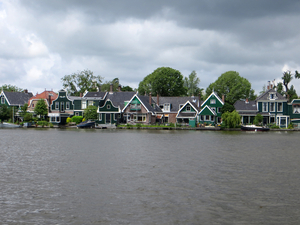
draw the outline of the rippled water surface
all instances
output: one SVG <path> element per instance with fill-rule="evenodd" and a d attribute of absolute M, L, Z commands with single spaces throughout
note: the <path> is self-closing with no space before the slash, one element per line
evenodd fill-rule
<path fill-rule="evenodd" d="M 0 224 L 157 224 L 300 224 L 300 196 L 299 192 L 300 182 L 300 133 L 276 132 L 257 133 L 237 132 L 180 131 L 117 130 L 4 129 L 0 129 Z"/>

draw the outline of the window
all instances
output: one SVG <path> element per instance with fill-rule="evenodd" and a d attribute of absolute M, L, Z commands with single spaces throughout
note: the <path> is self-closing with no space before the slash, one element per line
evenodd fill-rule
<path fill-rule="evenodd" d="M 186 109 L 186 111 L 191 111 L 191 107 L 189 106 L 187 106 Z"/>
<path fill-rule="evenodd" d="M 293 113 L 295 114 L 299 114 L 300 112 L 300 106 L 298 105 L 294 105 L 293 108 Z"/>
<path fill-rule="evenodd" d="M 218 107 L 218 113 L 221 113 L 221 107 Z"/>
<path fill-rule="evenodd" d="M 58 111 L 59 107 L 59 102 L 55 102 L 55 109 L 57 109 Z"/>
<path fill-rule="evenodd" d="M 64 109 L 64 102 L 61 102 L 61 110 L 63 113 Z"/>
<path fill-rule="evenodd" d="M 107 109 L 110 109 L 111 107 L 112 106 L 108 104 L 107 107 Z"/>
<path fill-rule="evenodd" d="M 66 102 L 66 109 L 69 109 L 70 107 L 70 102 Z"/>
<path fill-rule="evenodd" d="M 51 117 L 51 122 L 55 122 L 56 118 L 57 117 Z"/>
<path fill-rule="evenodd" d="M 164 104 L 164 111 L 170 111 L 170 105 L 171 104 L 168 103 Z"/>
<path fill-rule="evenodd" d="M 215 99 L 211 99 L 210 102 L 210 104 L 216 104 L 216 100 Z"/>
<path fill-rule="evenodd" d="M 75 112 L 75 116 L 79 116 L 79 112 Z"/>
<path fill-rule="evenodd" d="M 56 117 L 56 122 L 59 122 L 60 121 L 60 117 Z"/>
<path fill-rule="evenodd" d="M 204 121 L 204 116 L 202 114 L 200 117 L 201 122 L 202 121 Z"/>
<path fill-rule="evenodd" d="M 283 110 L 282 104 L 284 104 L 282 102 L 278 102 L 277 105 L 277 110 L 278 112 L 282 112 Z"/>
<path fill-rule="evenodd" d="M 210 120 L 210 116 L 208 115 L 205 116 L 205 121 L 209 121 Z"/>
<path fill-rule="evenodd" d="M 211 116 L 211 121 L 214 121 L 214 116 Z"/>
<path fill-rule="evenodd" d="M 272 102 L 270 104 L 270 112 L 275 112 L 275 104 L 276 103 Z"/>
<path fill-rule="evenodd" d="M 1 97 L 1 104 L 5 104 L 5 98 L 3 97 Z"/>
<path fill-rule="evenodd" d="M 275 123 L 275 117 L 273 116 L 271 117 L 270 118 L 270 123 Z"/>
<path fill-rule="evenodd" d="M 183 104 L 180 104 L 179 107 L 179 109 L 183 107 Z"/>
<path fill-rule="evenodd" d="M 215 112 L 216 112 L 216 108 L 215 107 L 211 107 L 211 109 Z"/>
<path fill-rule="evenodd" d="M 267 112 L 268 110 L 268 103 L 267 102 L 263 102 L 262 105 L 262 110 L 263 112 Z"/>
<path fill-rule="evenodd" d="M 86 101 L 82 101 L 82 109 L 86 109 Z"/>
<path fill-rule="evenodd" d="M 93 101 L 88 101 L 88 106 L 92 106 L 93 105 Z"/>
<path fill-rule="evenodd" d="M 99 116 L 99 120 L 102 121 L 102 114 L 100 112 Z"/>

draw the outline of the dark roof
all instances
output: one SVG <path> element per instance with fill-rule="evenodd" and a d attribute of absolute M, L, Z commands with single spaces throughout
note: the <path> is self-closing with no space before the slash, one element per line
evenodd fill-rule
<path fill-rule="evenodd" d="M 107 92 L 87 92 L 84 97 L 91 98 L 104 98 L 106 93 Z"/>
<path fill-rule="evenodd" d="M 137 93 L 133 92 L 114 92 L 112 93 L 108 93 L 106 96 L 106 100 L 111 100 L 111 101 L 115 107 L 120 107 L 121 111 L 123 109 L 125 105 L 124 102 L 126 101 L 130 101 L 132 97 Z"/>
<path fill-rule="evenodd" d="M 151 104 L 155 104 L 155 107 L 152 107 L 152 105 L 150 105 L 149 100 L 149 96 L 138 95 L 138 97 L 149 111 L 154 113 L 157 112 L 162 112 L 162 111 L 158 106 L 156 103 L 156 102 L 152 97 L 151 101 Z"/>
<path fill-rule="evenodd" d="M 276 95 L 277 99 L 275 100 L 283 100 L 287 101 L 288 100 L 274 89 L 273 88 L 268 90 L 267 91 L 256 98 L 256 101 L 260 101 L 269 100 L 269 93 L 272 92 L 276 93 Z"/>
<path fill-rule="evenodd" d="M 247 101 L 239 100 L 234 103 L 234 107 L 236 111 L 258 111 L 257 108 L 256 101 L 248 101 L 248 103 L 245 102 Z"/>
<path fill-rule="evenodd" d="M 4 91 L 4 93 L 10 105 L 18 106 L 21 105 L 25 105 L 23 104 L 28 103 L 28 100 L 34 95 L 30 92 L 26 93 L 22 92 L 8 92 Z"/>
<path fill-rule="evenodd" d="M 178 112 L 179 108 L 179 105 L 183 105 L 184 104 L 188 101 L 189 101 L 198 109 L 198 101 L 199 101 L 198 97 L 193 97 L 195 96 L 189 97 L 191 96 L 185 97 L 160 97 L 159 95 L 159 105 L 165 104 L 166 103 L 170 103 L 171 105 L 170 113 L 171 112 Z M 157 102 L 157 97 L 152 97 L 153 100 Z M 199 104 L 200 106 L 201 104 L 201 103 Z"/>

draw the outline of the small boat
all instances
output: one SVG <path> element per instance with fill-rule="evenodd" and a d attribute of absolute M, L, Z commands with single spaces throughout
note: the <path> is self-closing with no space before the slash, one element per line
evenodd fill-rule
<path fill-rule="evenodd" d="M 95 127 L 95 122 L 93 121 L 85 121 L 80 123 L 76 126 L 79 128 L 91 128 Z"/>
<path fill-rule="evenodd" d="M 241 129 L 245 131 L 269 131 L 270 129 L 270 128 L 262 126 L 250 125 L 244 125 L 246 126 L 242 126 Z"/>
<path fill-rule="evenodd" d="M 2 122 L 4 123 L 0 123 L 0 128 L 19 128 L 22 126 L 10 123 Z"/>

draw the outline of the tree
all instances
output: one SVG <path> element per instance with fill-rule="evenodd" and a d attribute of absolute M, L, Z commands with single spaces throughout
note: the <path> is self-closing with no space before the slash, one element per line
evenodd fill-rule
<path fill-rule="evenodd" d="M 300 75 L 297 70 L 296 70 L 294 74 L 290 73 L 292 72 L 288 70 L 288 71 L 283 72 L 283 76 L 281 77 L 283 81 L 282 84 L 280 81 L 277 85 L 277 92 L 281 93 L 282 95 L 286 94 L 285 95 L 288 99 L 288 101 L 292 101 L 294 99 L 298 98 L 296 91 L 293 85 L 289 88 L 289 84 L 292 80 L 294 76 L 297 80 L 298 79 L 300 78 Z M 285 87 L 285 93 L 283 90 L 283 84 Z"/>
<path fill-rule="evenodd" d="M 200 82 L 200 80 L 197 76 L 197 73 L 194 71 L 192 71 L 192 72 L 189 76 L 184 78 L 184 86 L 187 90 L 187 95 L 190 96 L 196 96 L 204 90 L 202 88 L 201 90 L 198 86 Z"/>
<path fill-rule="evenodd" d="M 10 118 L 10 111 L 8 107 L 6 106 L 8 105 L 1 105 L 0 108 L 0 117 L 1 123 L 6 120 Z"/>
<path fill-rule="evenodd" d="M 126 92 L 126 91 L 131 92 L 135 91 L 133 90 L 134 89 L 129 86 L 125 86 L 121 88 L 121 91 Z"/>
<path fill-rule="evenodd" d="M 232 105 L 238 100 L 247 98 L 250 100 L 254 100 L 256 97 L 252 88 L 251 90 L 251 84 L 247 79 L 240 76 L 238 72 L 233 71 L 230 71 L 223 73 L 215 82 L 210 84 L 208 88 L 206 90 L 206 95 L 208 96 L 212 93 L 213 89 L 219 96 L 225 95 L 225 102 L 227 102 Z"/>
<path fill-rule="evenodd" d="M 84 116 L 85 120 L 96 120 L 97 118 L 97 107 L 95 106 L 91 105 L 89 106 L 85 109 L 84 110 Z"/>
<path fill-rule="evenodd" d="M 226 101 L 221 109 L 221 113 L 229 112 L 233 112 L 235 109 L 235 107 L 227 102 Z"/>
<path fill-rule="evenodd" d="M 226 112 L 223 114 L 222 115 L 222 123 L 224 127 L 229 128 L 234 128 L 238 127 L 241 122 L 241 116 L 237 113 L 239 112 L 234 111 L 232 112 Z"/>
<path fill-rule="evenodd" d="M 87 70 L 79 71 L 70 75 L 66 75 L 62 78 L 61 79 L 63 83 L 63 87 L 72 95 L 78 96 L 86 91 L 96 91 L 100 89 L 100 87 L 103 78 L 100 76 L 94 76 L 92 71 L 85 69 Z"/>
<path fill-rule="evenodd" d="M 256 125 L 259 125 L 262 121 L 263 123 L 263 116 L 261 114 L 257 114 L 254 119 L 253 123 Z"/>
<path fill-rule="evenodd" d="M 19 114 L 21 117 L 25 117 L 24 116 L 27 112 L 28 104 L 26 103 L 22 106 L 21 105 L 21 110 L 20 110 Z"/>
<path fill-rule="evenodd" d="M 1 86 L 0 89 L 0 90 L 12 92 L 22 92 L 23 90 L 23 89 L 18 87 L 14 85 L 10 85 L 9 83 L 9 85 L 5 84 Z"/>
<path fill-rule="evenodd" d="M 186 88 L 184 87 L 184 83 L 182 74 L 177 70 L 173 69 L 169 67 L 162 67 L 158 68 L 152 73 L 148 75 L 139 83 L 138 92 L 141 94 L 148 94 L 152 93 L 152 95 L 169 96 L 181 96 L 186 95 Z"/>
<path fill-rule="evenodd" d="M 101 85 L 101 91 L 110 91 L 110 87 L 112 84 L 113 89 L 113 93 L 114 92 L 118 91 L 119 84 L 119 80 L 118 78 L 114 78 L 112 81 L 108 81 Z"/>
<path fill-rule="evenodd" d="M 34 112 L 35 114 L 40 116 L 40 118 L 46 115 L 47 115 L 48 111 L 48 108 L 46 104 L 44 99 L 40 99 L 40 101 L 39 99 L 34 109 Z"/>

